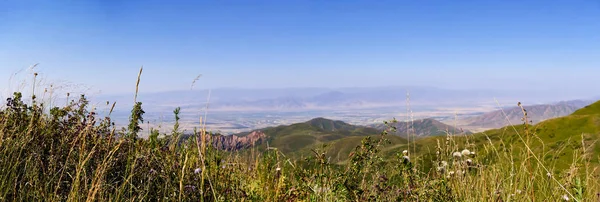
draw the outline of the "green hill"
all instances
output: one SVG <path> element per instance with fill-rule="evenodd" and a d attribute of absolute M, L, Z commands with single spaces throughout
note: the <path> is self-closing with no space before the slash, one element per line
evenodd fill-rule
<path fill-rule="evenodd" d="M 267 128 L 260 131 L 265 133 L 268 139 L 268 143 L 270 147 L 274 147 L 285 153 L 297 152 L 302 149 L 338 140 L 349 137 L 361 137 L 378 134 L 382 131 L 373 128 L 351 125 L 341 121 L 336 121 L 323 118 L 316 118 L 306 122 L 293 124 L 292 125 Z"/>
<path fill-rule="evenodd" d="M 493 162 L 497 160 L 492 158 L 493 149 L 507 151 L 511 151 L 515 154 L 526 153 L 527 150 L 523 141 L 529 141 L 528 147 L 546 164 L 558 170 L 568 168 L 573 162 L 574 158 L 580 158 L 584 155 L 581 151 L 585 145 L 585 156 L 591 163 L 600 164 L 600 144 L 596 142 L 600 137 L 600 101 L 576 111 L 572 114 L 567 116 L 547 120 L 534 125 L 521 125 L 507 126 L 499 129 L 495 129 L 467 136 L 458 136 L 452 139 L 452 141 L 457 149 L 468 148 L 479 151 L 482 155 L 490 155 L 487 161 Z M 421 148 L 420 155 L 426 155 L 430 151 L 436 151 L 436 142 L 444 142 L 446 137 L 432 137 L 419 140 L 415 143 Z M 518 162 L 524 159 L 513 159 Z M 469 141 L 470 145 L 464 143 Z"/>
<path fill-rule="evenodd" d="M 305 122 L 289 125 L 267 128 L 259 130 L 266 135 L 267 141 L 257 144 L 255 148 L 261 150 L 265 149 L 267 145 L 271 148 L 275 148 L 290 157 L 299 158 L 314 155 L 314 151 L 325 153 L 326 157 L 333 163 L 342 163 L 348 159 L 348 155 L 359 145 L 364 138 L 369 137 L 375 139 L 379 137 L 383 129 L 378 129 L 362 126 L 358 126 L 339 121 L 322 118 L 316 118 Z M 386 138 L 390 140 L 391 144 L 386 144 L 383 151 L 392 150 L 400 145 L 405 145 L 407 141 L 403 137 L 390 135 Z M 237 136 L 247 136 L 246 132 Z"/>
<path fill-rule="evenodd" d="M 322 130 L 327 131 L 352 130 L 354 130 L 361 127 L 348 124 L 342 121 L 331 120 L 319 117 L 311 120 L 306 123 L 310 125 L 310 126 L 322 129 Z"/>
<path fill-rule="evenodd" d="M 446 135 L 447 133 L 454 134 L 469 134 L 470 132 L 448 125 L 434 119 L 427 118 L 408 122 L 401 122 L 391 123 L 392 126 L 396 127 L 396 132 L 393 134 L 405 137 L 409 134 L 414 135 L 420 137 Z M 376 129 L 385 130 L 388 126 L 384 123 L 371 125 Z"/>

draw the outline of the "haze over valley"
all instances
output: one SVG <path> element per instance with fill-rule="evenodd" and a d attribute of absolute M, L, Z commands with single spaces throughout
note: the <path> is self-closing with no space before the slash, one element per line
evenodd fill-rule
<path fill-rule="evenodd" d="M 530 114 L 536 123 L 542 120 L 567 115 L 578 109 L 591 103 L 593 98 L 575 95 L 559 95 L 536 91 L 467 90 L 452 90 L 430 87 L 401 86 L 397 87 L 340 88 L 338 89 L 324 88 L 237 89 L 231 88 L 210 90 L 210 99 L 208 90 L 173 91 L 141 94 L 137 97 L 145 102 L 146 120 L 151 125 L 169 129 L 174 122 L 173 110 L 177 107 L 181 107 L 182 127 L 189 131 L 198 126 L 200 116 L 207 115 L 207 128 L 212 131 L 227 134 L 239 133 L 269 127 L 303 122 L 318 117 L 344 121 L 351 124 L 368 126 L 395 118 L 402 121 L 411 121 L 431 118 L 465 130 L 478 131 L 505 126 L 509 124 L 498 109 L 506 108 L 512 124 L 519 124 L 521 110 L 515 108 L 517 102 L 523 102 L 526 107 L 532 106 Z M 113 119 L 123 123 L 127 122 L 129 112 L 127 104 L 118 104 L 113 113 Z M 112 96 L 100 95 L 94 99 L 120 103 L 130 103 L 131 95 Z M 576 100 L 561 100 L 566 98 L 581 98 Z"/>

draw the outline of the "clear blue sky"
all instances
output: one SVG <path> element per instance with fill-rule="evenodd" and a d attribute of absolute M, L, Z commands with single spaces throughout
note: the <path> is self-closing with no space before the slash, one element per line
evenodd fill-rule
<path fill-rule="evenodd" d="M 6 81 L 11 73 L 39 62 L 39 71 L 49 79 L 59 79 L 88 85 L 105 93 L 132 92 L 139 67 L 145 65 L 141 88 L 145 91 L 161 91 L 187 89 L 196 75 L 204 75 L 197 84 L 199 88 L 238 87 L 258 88 L 275 87 L 327 87 L 422 85 L 462 89 L 471 88 L 513 89 L 521 86 L 537 89 L 557 88 L 579 90 L 596 90 L 600 75 L 600 0 L 533 1 L 417 1 L 413 0 L 371 1 L 140 1 L 133 0 L 57 1 L 2 0 L 0 4 L 0 78 Z M 0 88 L 6 88 L 7 82 L 0 82 Z"/>

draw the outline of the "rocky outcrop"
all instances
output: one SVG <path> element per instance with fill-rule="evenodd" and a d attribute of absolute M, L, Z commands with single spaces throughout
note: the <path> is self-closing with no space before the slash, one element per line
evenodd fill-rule
<path fill-rule="evenodd" d="M 266 141 L 266 134 L 261 131 L 254 131 L 244 136 L 231 135 L 225 136 L 222 135 L 212 136 L 211 139 L 213 147 L 214 147 L 220 150 L 231 151 L 235 151 L 252 147 L 255 145 L 261 144 L 264 141 Z"/>

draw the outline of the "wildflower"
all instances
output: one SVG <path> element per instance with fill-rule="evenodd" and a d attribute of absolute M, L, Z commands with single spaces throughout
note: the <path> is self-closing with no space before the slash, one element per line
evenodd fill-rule
<path fill-rule="evenodd" d="M 445 161 L 441 161 L 441 165 L 444 167 L 448 166 L 448 163 Z"/>
<path fill-rule="evenodd" d="M 187 185 L 184 187 L 186 191 L 195 191 L 196 190 L 196 186 L 191 185 Z"/>
<path fill-rule="evenodd" d="M 475 156 L 476 153 L 474 152 L 470 152 L 471 157 L 472 156 Z"/>
<path fill-rule="evenodd" d="M 459 152 L 454 152 L 453 155 L 455 158 L 461 158 L 462 156 L 463 155 Z"/>
<path fill-rule="evenodd" d="M 227 167 L 224 165 L 222 165 L 222 169 L 225 169 Z"/>
<path fill-rule="evenodd" d="M 404 162 L 407 163 L 411 162 L 410 161 L 410 158 L 408 156 L 404 156 L 402 157 Z"/>
<path fill-rule="evenodd" d="M 562 196 L 563 200 L 565 201 L 569 201 L 570 199 L 566 194 Z"/>
<path fill-rule="evenodd" d="M 552 177 L 551 173 L 547 172 L 546 176 L 547 174 L 547 177 Z"/>
<path fill-rule="evenodd" d="M 471 152 L 467 149 L 463 149 L 465 150 L 462 150 L 461 154 L 464 156 L 467 156 L 471 154 Z"/>
<path fill-rule="evenodd" d="M 454 171 L 450 171 L 448 174 L 451 176 L 454 175 L 455 172 Z"/>
<path fill-rule="evenodd" d="M 194 171 L 195 174 L 197 174 L 201 173 L 202 169 L 201 171 L 201 168 L 196 168 Z"/>
<path fill-rule="evenodd" d="M 281 169 L 282 168 L 278 167 L 276 169 L 277 172 L 281 171 Z"/>
<path fill-rule="evenodd" d="M 467 165 L 472 165 L 473 161 L 472 163 L 472 159 L 467 159 L 466 161 Z"/>
<path fill-rule="evenodd" d="M 445 171 L 445 167 L 437 167 L 437 171 L 441 173 L 444 173 Z"/>
<path fill-rule="evenodd" d="M 409 155 L 408 154 L 408 151 L 407 150 L 403 150 L 402 154 L 405 156 Z"/>

